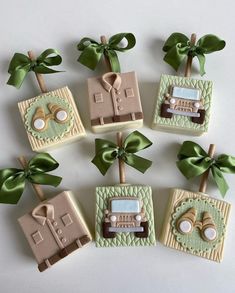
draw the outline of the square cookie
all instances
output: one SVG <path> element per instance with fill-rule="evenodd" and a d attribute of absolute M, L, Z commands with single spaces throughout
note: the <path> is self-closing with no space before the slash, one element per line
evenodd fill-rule
<path fill-rule="evenodd" d="M 213 198 L 205 194 L 201 193 L 178 189 L 172 189 L 164 223 L 160 239 L 163 244 L 171 248 L 186 252 L 221 263 L 223 257 L 224 243 L 224 239 L 228 220 L 231 206 L 230 204 L 224 201 Z"/>
<path fill-rule="evenodd" d="M 30 212 L 18 219 L 20 225 L 38 264 L 38 268 L 40 272 L 44 271 L 74 251 L 91 242 L 92 238 L 84 219 L 80 208 L 75 201 L 71 191 L 64 191 L 58 195 L 41 203 Z"/>
<path fill-rule="evenodd" d="M 140 97 L 137 79 L 135 72 L 121 73 L 109 72 L 99 77 L 89 78 L 88 81 L 89 107 L 92 132 L 99 133 L 109 131 L 120 130 L 130 128 L 137 128 L 143 126 L 143 114 Z"/>
<path fill-rule="evenodd" d="M 186 77 L 167 75 L 162 75 L 160 81 L 159 89 L 154 114 L 152 128 L 154 129 L 168 132 L 183 133 L 190 135 L 199 136 L 208 131 L 211 105 L 212 91 L 212 81 L 198 80 Z"/>
<path fill-rule="evenodd" d="M 134 185 L 119 185 L 115 186 L 96 187 L 96 247 L 137 246 L 148 246 L 156 244 L 154 224 L 154 217 L 152 197 L 152 191 L 150 186 Z"/>
<path fill-rule="evenodd" d="M 18 103 L 19 110 L 25 127 L 32 150 L 38 152 L 42 152 L 50 150 L 59 146 L 65 144 L 78 140 L 86 135 L 85 131 L 72 95 L 68 87 L 63 87 L 65 88 L 58 89 Z"/>

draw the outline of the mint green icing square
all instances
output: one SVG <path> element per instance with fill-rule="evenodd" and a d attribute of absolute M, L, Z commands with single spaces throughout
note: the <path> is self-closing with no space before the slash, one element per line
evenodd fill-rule
<path fill-rule="evenodd" d="M 128 246 L 148 246 L 155 245 L 156 243 L 154 224 L 154 217 L 152 197 L 152 191 L 150 186 L 136 185 L 119 185 L 115 186 L 96 187 L 96 247 L 105 247 Z M 102 231 L 102 223 L 104 219 L 104 212 L 108 207 L 108 199 L 112 197 L 122 197 L 120 196 L 136 197 L 142 200 L 145 213 L 147 219 L 149 224 L 149 236 L 146 238 L 138 238 L 132 233 L 117 233 L 115 238 L 110 239 L 106 238 L 103 238 Z"/>
<path fill-rule="evenodd" d="M 184 77 L 162 74 L 160 81 L 159 89 L 157 97 L 156 106 L 154 111 L 153 124 L 153 128 L 174 132 L 175 131 L 187 132 L 188 131 L 195 135 L 199 135 L 203 133 L 208 131 L 209 122 L 211 106 L 212 90 L 213 83 L 210 81 L 193 79 L 193 78 Z M 164 95 L 169 92 L 169 87 L 174 85 L 182 87 L 195 88 L 200 89 L 202 97 L 204 98 L 204 108 L 206 112 L 205 116 L 205 120 L 203 124 L 198 124 L 191 121 L 191 117 L 173 114 L 173 118 L 164 118 L 160 116 L 160 112 L 161 106 L 164 100 Z"/>

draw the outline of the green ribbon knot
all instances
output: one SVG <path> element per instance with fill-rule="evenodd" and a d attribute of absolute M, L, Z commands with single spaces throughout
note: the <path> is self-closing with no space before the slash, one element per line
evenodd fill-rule
<path fill-rule="evenodd" d="M 201 148 L 201 146 L 191 141 L 185 141 L 182 145 L 178 154 L 179 161 L 177 163 L 178 168 L 187 179 L 193 178 L 201 175 L 208 170 L 211 170 L 214 179 L 219 189 L 222 196 L 224 197 L 229 188 L 227 183 L 222 173 L 235 173 L 235 157 L 224 154 L 219 155 L 217 158 L 213 158 L 209 157 L 207 153 Z"/>
<path fill-rule="evenodd" d="M 25 185 L 25 181 L 27 180 L 32 183 L 36 184 L 45 185 L 50 185 L 55 187 L 59 185 L 62 179 L 61 177 L 55 176 L 46 173 L 56 169 L 59 165 L 59 163 L 47 153 L 41 153 L 33 157 L 28 163 L 27 167 L 24 169 L 8 168 L 0 170 L 0 203 L 16 204 L 19 200 L 24 191 Z"/>
<path fill-rule="evenodd" d="M 46 49 L 36 60 L 32 60 L 27 56 L 23 54 L 19 53 L 15 53 L 11 61 L 8 70 L 9 75 L 10 73 L 10 77 L 7 83 L 9 85 L 15 86 L 18 90 L 21 86 L 28 72 L 33 71 L 36 73 L 44 74 L 48 74 L 60 72 L 50 68 L 47 66 L 55 66 L 61 64 L 62 60 L 62 58 L 59 54 L 57 50 L 53 49 Z"/>
<path fill-rule="evenodd" d="M 120 65 L 116 51 L 123 52 L 133 48 L 135 46 L 136 42 L 135 36 L 131 33 L 120 33 L 114 35 L 108 40 L 107 44 L 99 43 L 93 39 L 86 37 L 82 39 L 77 46 L 77 49 L 82 52 L 78 58 L 78 62 L 79 62 L 92 70 L 94 70 L 98 64 L 103 54 L 108 58 L 113 72 L 121 72 Z M 126 38 L 127 44 L 124 48 L 120 46 L 121 42 Z"/>
<path fill-rule="evenodd" d="M 103 139 L 95 139 L 95 152 L 96 154 L 92 161 L 103 175 L 105 175 L 108 170 L 117 158 L 121 158 L 125 163 L 143 173 L 151 166 L 152 162 L 149 160 L 136 155 L 134 154 L 140 151 L 151 146 L 152 142 L 142 134 L 138 131 L 134 131 L 126 137 L 123 143 L 122 147 L 117 146 L 116 144 L 110 141 Z"/>
<path fill-rule="evenodd" d="M 201 76 L 205 74 L 205 68 L 204 70 L 205 62 L 205 54 L 213 53 L 213 52 L 221 50 L 225 47 L 226 43 L 217 36 L 212 34 L 208 34 L 202 37 L 197 41 L 196 45 L 191 45 L 189 38 L 185 35 L 181 33 L 172 33 L 166 41 L 163 47 L 163 51 L 166 52 L 164 57 L 164 61 L 168 63 L 171 66 L 177 71 L 179 67 L 183 61 L 187 56 L 197 57 L 199 62 L 200 68 L 200 74 Z"/>

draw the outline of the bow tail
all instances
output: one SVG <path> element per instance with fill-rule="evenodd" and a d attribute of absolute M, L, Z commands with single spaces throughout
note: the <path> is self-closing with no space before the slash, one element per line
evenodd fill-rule
<path fill-rule="evenodd" d="M 7 82 L 8 86 L 9 85 L 15 86 L 18 90 L 20 88 L 26 76 L 29 71 L 30 66 L 26 66 L 23 68 L 15 70 L 11 73 L 10 77 Z"/>
<path fill-rule="evenodd" d="M 229 187 L 222 173 L 219 168 L 215 167 L 217 166 L 212 166 L 212 174 L 215 181 L 219 189 L 222 196 L 224 197 L 226 194 L 229 188 Z"/>
<path fill-rule="evenodd" d="M 110 64 L 112 72 L 116 72 L 120 73 L 121 71 L 120 65 L 117 54 L 114 50 L 106 50 L 105 53 L 106 56 L 108 57 Z"/>
<path fill-rule="evenodd" d="M 202 76 L 206 73 L 204 68 L 205 66 L 205 56 L 202 54 L 196 54 L 197 57 L 199 62 L 200 70 L 200 75 Z"/>
<path fill-rule="evenodd" d="M 143 173 L 152 165 L 152 161 L 149 160 L 141 157 L 134 154 L 125 154 L 125 157 L 122 159 L 126 162 L 125 163 L 134 168 Z"/>
<path fill-rule="evenodd" d="M 103 53 L 101 49 L 100 51 L 99 48 L 95 45 L 93 45 L 91 44 L 83 50 L 78 59 L 78 63 L 79 62 L 85 66 L 86 66 L 92 70 L 94 70 L 99 62 Z"/>
<path fill-rule="evenodd" d="M 41 173 L 37 174 L 33 174 L 28 177 L 29 181 L 35 184 L 50 185 L 55 187 L 59 185 L 62 179 L 61 177 L 53 175 Z"/>
<path fill-rule="evenodd" d="M 22 174 L 18 174 L 20 175 L 15 177 L 14 175 L 10 176 L 7 178 L 5 178 L 4 182 L 0 182 L 0 203 L 15 204 L 18 202 L 23 192 L 25 185 L 25 178 Z"/>

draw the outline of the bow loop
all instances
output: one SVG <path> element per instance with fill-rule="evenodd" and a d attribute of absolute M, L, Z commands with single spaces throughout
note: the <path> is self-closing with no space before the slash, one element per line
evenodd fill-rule
<path fill-rule="evenodd" d="M 152 142 L 139 132 L 135 131 L 127 136 L 123 143 L 124 144 L 120 147 L 112 142 L 102 139 L 96 139 L 95 142 L 96 150 L 96 154 L 92 161 L 100 171 L 104 176 L 108 170 L 117 158 L 120 158 L 127 164 L 143 173 L 151 166 L 152 162 L 144 158 L 135 155 L 135 153 L 148 147 L 152 145 Z"/>
<path fill-rule="evenodd" d="M 106 44 L 96 42 L 96 41 L 90 38 L 86 37 L 81 40 L 77 46 L 77 49 L 82 52 L 78 59 L 78 63 L 79 62 L 92 70 L 96 68 L 103 54 L 109 59 L 112 71 L 115 72 L 120 72 L 120 66 L 118 58 L 116 51 L 123 52 L 130 49 L 134 47 L 136 42 L 135 37 L 132 33 L 120 33 L 111 37 Z M 122 47 L 121 42 L 125 39 L 127 43 L 126 46 Z"/>
<path fill-rule="evenodd" d="M 224 40 L 222 40 L 216 36 L 211 34 L 206 35 L 200 38 L 196 44 L 191 44 L 191 43 L 188 37 L 181 33 L 173 33 L 167 40 L 164 45 L 162 50 L 166 53 L 164 57 L 164 61 L 168 63 L 171 66 L 177 71 L 179 67 L 183 61 L 187 56 L 197 57 L 199 62 L 200 68 L 200 75 L 205 75 L 204 65 L 205 67 L 205 54 L 213 53 L 213 52 L 221 50 L 225 47 L 226 44 Z"/>
<path fill-rule="evenodd" d="M 27 180 L 32 183 L 44 185 L 51 185 L 55 187 L 59 185 L 62 179 L 63 178 L 45 173 L 56 169 L 59 165 L 57 161 L 48 154 L 44 152 L 33 157 L 29 162 L 26 168 L 24 169 L 9 168 L 0 170 L 0 203 L 16 204 L 19 200 L 24 190 L 25 186 L 25 181 Z"/>
<path fill-rule="evenodd" d="M 47 66 L 54 66 L 58 65 L 62 62 L 62 58 L 59 54 L 57 50 L 53 49 L 48 49 L 41 53 L 41 54 L 36 60 L 32 60 L 27 56 L 23 54 L 19 53 L 15 53 L 10 63 L 9 67 L 8 72 L 10 75 L 10 77 L 7 83 L 7 84 L 17 87 L 15 88 L 20 88 L 28 72 L 33 71 L 36 73 L 44 74 L 48 74 L 60 72 L 50 68 Z"/>
<path fill-rule="evenodd" d="M 219 155 L 216 159 L 209 157 L 207 153 L 201 148 L 201 146 L 191 141 L 185 141 L 182 145 L 178 154 L 178 159 L 177 166 L 183 175 L 188 179 L 196 177 L 201 175 L 206 171 L 211 169 L 213 177 L 219 189 L 222 196 L 226 196 L 225 195 L 228 189 L 228 185 L 222 173 L 235 173 L 235 157 L 229 156 L 225 154 Z"/>

